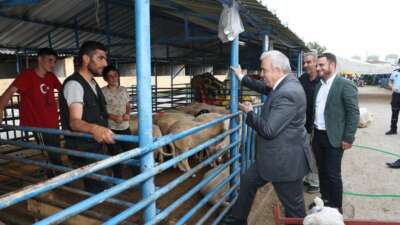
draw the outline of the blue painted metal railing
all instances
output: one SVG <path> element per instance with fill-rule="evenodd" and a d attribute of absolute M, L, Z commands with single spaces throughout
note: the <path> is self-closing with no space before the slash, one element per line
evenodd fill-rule
<path fill-rule="evenodd" d="M 94 137 L 90 134 L 77 132 L 72 132 L 67 130 L 63 130 L 47 128 L 28 127 L 18 126 L 2 125 L 1 124 L 0 129 L 9 130 L 18 130 L 28 132 L 39 132 L 56 135 L 61 135 L 73 137 L 77 137 L 91 139 Z M 130 142 L 137 142 L 139 141 L 138 136 L 130 135 L 121 135 L 113 134 L 113 139 L 117 141 Z"/>
<path fill-rule="evenodd" d="M 241 161 L 242 173 L 246 172 L 255 161 L 255 138 L 256 134 L 254 130 L 252 129 L 245 123 L 247 116 L 248 115 L 244 114 L 242 116 L 242 128 L 241 151 Z M 258 115 L 260 115 L 261 111 L 262 104 L 257 104 L 253 106 L 253 108 L 254 112 Z"/>
<path fill-rule="evenodd" d="M 152 94 L 151 85 L 151 46 L 150 39 L 151 41 L 150 20 L 150 1 L 140 0 L 135 2 L 135 37 L 137 74 L 138 80 L 137 88 L 138 90 L 137 94 L 138 104 L 139 134 L 139 142 L 141 148 L 152 144 L 152 107 L 151 98 Z M 143 173 L 153 169 L 154 165 L 154 158 L 152 152 L 142 154 L 141 160 L 141 169 Z M 155 191 L 154 178 L 150 177 L 142 184 L 142 197 L 145 198 L 149 196 L 152 196 Z M 146 222 L 156 215 L 156 206 L 155 202 L 153 202 L 147 206 L 144 211 L 144 218 Z"/>
<path fill-rule="evenodd" d="M 22 147 L 27 148 L 37 149 L 59 154 L 63 154 L 71 156 L 79 157 L 96 160 L 100 160 L 105 159 L 109 157 L 109 155 L 99 154 L 100 153 L 85 152 L 56 147 L 34 144 L 30 142 L 19 141 L 5 140 L 0 139 L 0 144 L 5 144 L 14 145 Z M 131 159 L 120 163 L 125 164 L 137 165 L 141 163 L 137 160 L 135 160 Z"/>
<path fill-rule="evenodd" d="M 43 161 L 34 160 L 23 158 L 12 156 L 4 155 L 0 155 L 1 159 L 17 161 L 27 164 L 35 165 L 40 167 L 54 169 L 56 170 L 66 172 L 74 170 L 72 169 L 64 166 L 56 165 L 51 163 L 47 163 Z M 107 176 L 98 174 L 90 174 L 92 175 L 87 176 L 96 180 L 103 181 L 116 184 L 122 183 L 124 180 Z"/>
<path fill-rule="evenodd" d="M 230 78 L 231 82 L 230 105 L 230 109 L 231 113 L 236 113 L 238 110 L 238 85 L 239 81 L 233 71 L 231 71 Z M 231 44 L 231 59 L 230 61 L 231 67 L 235 68 L 239 66 L 239 37 L 236 37 Z M 235 171 L 240 168 L 239 161 L 235 161 L 230 167 L 230 171 Z M 239 150 L 238 146 L 233 146 L 231 153 L 231 157 L 236 157 L 236 155 L 239 155 Z M 230 141 L 233 142 L 239 140 L 238 132 L 233 132 L 230 136 Z M 238 122 L 236 118 L 231 118 L 230 123 L 230 128 L 236 127 Z M 238 175 L 230 181 L 230 186 L 234 186 L 235 184 L 240 182 Z M 232 193 L 230 197 L 231 201 L 235 197 L 236 193 Z"/>
<path fill-rule="evenodd" d="M 219 201 L 204 214 L 196 224 L 202 224 L 229 198 L 230 202 L 217 217 L 212 224 L 218 224 L 237 199 L 236 191 L 239 185 L 238 175 L 241 169 L 248 169 L 255 159 L 254 131 L 246 126 L 237 125 L 236 117 L 241 114 L 237 112 L 238 92 L 238 82 L 235 77 L 231 76 L 231 114 L 202 125 L 177 134 L 167 135 L 153 141 L 151 129 L 152 125 L 151 108 L 151 80 L 150 71 L 151 65 L 150 38 L 150 1 L 136 0 L 135 5 L 136 44 L 137 48 L 136 57 L 137 61 L 138 93 L 137 99 L 139 115 L 139 138 L 131 135 L 115 135 L 114 139 L 119 141 L 136 142 L 140 139 L 140 147 L 112 156 L 90 153 L 77 152 L 72 150 L 46 146 L 30 145 L 20 142 L 9 142 L 1 141 L 5 144 L 11 144 L 40 149 L 55 153 L 101 160 L 77 169 L 72 169 L 38 161 L 5 156 L 11 159 L 57 169 L 67 172 L 43 182 L 25 187 L 21 190 L 9 193 L 0 197 L 0 210 L 59 187 L 63 185 L 87 176 L 114 183 L 114 186 L 98 194 L 92 195 L 88 198 L 34 224 L 51 224 L 61 222 L 119 194 L 128 189 L 141 184 L 143 197 L 140 201 L 135 203 L 125 202 L 129 207 L 106 221 L 105 224 L 116 224 L 141 210 L 144 210 L 144 224 L 155 224 L 163 220 L 169 215 L 180 205 L 187 200 L 226 168 L 230 167 L 230 175 L 221 181 L 214 190 L 209 193 L 183 216 L 178 220 L 177 224 L 183 224 L 216 193 L 229 183 L 230 188 Z M 153 151 L 174 141 L 219 123 L 227 119 L 231 120 L 229 130 L 163 163 L 154 165 Z M 190 170 L 156 190 L 154 184 L 154 176 L 161 173 L 175 165 L 179 162 L 198 153 L 207 147 L 220 141 L 229 134 L 232 142 Z M 158 199 L 208 165 L 228 150 L 230 154 L 230 159 L 164 209 L 157 213 L 155 204 Z M 140 164 L 142 169 L 142 173 L 127 180 L 123 180 L 96 174 L 96 172 L 120 163 L 134 163 L 132 158 L 141 156 Z M 48 129 L 19 127 L 12 128 L 24 131 L 48 133 L 56 135 L 69 135 L 92 139 L 91 135 Z M 239 37 L 232 41 L 231 66 L 237 66 L 239 62 Z M 247 139 L 242 142 L 237 133 L 240 128 L 243 136 Z M 76 31 L 77 47 L 79 47 L 79 35 Z M 241 148 L 242 156 L 238 148 L 239 143 L 242 143 Z M 11 129 L 5 125 L 4 129 Z M 260 111 L 256 106 L 255 111 Z M 238 160 L 242 160 L 241 166 Z"/>
<path fill-rule="evenodd" d="M 5 156 L 0 158 L 16 160 L 43 166 L 48 166 L 62 170 L 70 170 L 70 171 L 39 184 L 28 186 L 19 191 L 9 193 L 0 197 L 0 210 L 9 206 L 36 196 L 70 182 L 86 176 L 91 176 L 91 177 L 116 184 L 116 185 L 100 193 L 78 203 L 36 223 L 37 224 L 49 224 L 63 221 L 126 190 L 139 184 L 170 168 L 182 160 L 192 156 L 205 149 L 205 148 L 222 140 L 225 136 L 229 135 L 243 128 L 239 125 L 234 127 L 224 133 L 212 138 L 188 151 L 152 168 L 147 169 L 140 174 L 127 180 L 123 180 L 92 173 L 129 160 L 134 157 L 150 153 L 154 150 L 176 140 L 200 131 L 228 119 L 235 118 L 241 114 L 239 111 L 233 114 L 219 118 L 213 121 L 191 129 L 178 134 L 164 136 L 149 145 L 128 151 L 115 156 L 104 158 L 105 156 L 100 154 L 79 152 L 72 150 L 33 144 L 20 141 L 13 141 L 1 140 L 1 142 L 9 144 L 23 145 L 23 147 L 44 149 L 49 148 L 53 152 L 102 160 L 77 169 L 63 168 L 59 166 L 37 161 L 26 159 L 20 159 L 10 156 Z M 201 169 L 208 165 L 223 154 L 239 144 L 242 140 L 238 139 L 214 154 L 188 171 L 154 192 L 137 203 L 124 203 L 131 205 L 126 210 L 109 219 L 105 224 L 115 224 L 122 221 L 132 215 L 143 209 L 156 200 L 169 192 Z M 146 224 L 154 224 L 164 219 L 181 204 L 197 192 L 213 178 L 219 174 L 224 169 L 241 159 L 239 153 L 224 164 L 194 187 L 188 192 L 145 223 Z M 204 206 L 208 199 L 232 179 L 235 178 L 240 171 L 240 167 L 231 172 L 229 178 L 224 179 L 215 190 L 210 193 L 182 218 L 181 217 L 177 224 L 183 224 L 193 215 L 197 208 Z M 198 224 L 202 224 L 224 201 L 220 200 L 218 204 L 209 209 L 208 213 L 202 217 Z M 227 193 L 225 193 L 225 198 L 230 194 L 234 193 L 239 183 L 237 182 L 232 185 Z M 54 133 L 52 130 L 39 130 L 44 133 L 49 132 Z M 233 204 L 232 200 L 229 204 Z"/>

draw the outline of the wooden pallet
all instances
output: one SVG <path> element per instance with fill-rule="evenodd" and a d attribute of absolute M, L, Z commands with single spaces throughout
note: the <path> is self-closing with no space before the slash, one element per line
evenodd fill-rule
<path fill-rule="evenodd" d="M 275 225 L 296 225 L 303 224 L 303 218 L 291 218 L 281 217 L 281 209 L 280 205 L 275 205 L 273 208 L 273 213 Z M 345 224 L 348 225 L 400 225 L 400 222 L 379 221 L 373 220 L 367 220 L 349 219 L 345 219 Z"/>

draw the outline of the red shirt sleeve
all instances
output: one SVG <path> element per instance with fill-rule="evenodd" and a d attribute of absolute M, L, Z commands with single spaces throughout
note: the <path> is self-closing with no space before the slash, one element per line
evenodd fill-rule
<path fill-rule="evenodd" d="M 13 81 L 12 86 L 15 86 L 18 90 L 19 93 L 27 91 L 30 87 L 31 87 L 32 83 L 30 80 L 30 75 L 31 71 L 29 70 L 27 70 L 21 73 L 22 74 L 17 75 L 16 79 Z"/>
<path fill-rule="evenodd" d="M 62 85 L 61 83 L 55 74 L 52 73 L 53 82 L 54 88 L 58 90 L 59 91 L 61 91 Z"/>

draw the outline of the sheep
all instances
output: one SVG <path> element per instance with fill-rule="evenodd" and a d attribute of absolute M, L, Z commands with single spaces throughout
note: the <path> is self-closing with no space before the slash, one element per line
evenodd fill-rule
<path fill-rule="evenodd" d="M 175 112 L 160 112 L 153 116 L 153 122 L 160 127 L 161 132 L 163 135 L 167 135 L 170 128 L 174 123 L 180 120 L 185 119 L 193 119 L 194 117 L 193 115 L 187 114 L 180 112 L 181 113 Z"/>
<path fill-rule="evenodd" d="M 216 186 L 220 183 L 227 177 L 230 175 L 230 169 L 231 168 L 227 167 L 220 173 L 204 186 L 201 188 L 200 193 L 205 196 L 209 193 L 214 190 Z M 208 200 L 211 204 L 215 205 L 223 196 L 229 189 L 229 184 L 225 184 L 221 189 L 221 190 L 216 193 Z M 217 167 L 208 171 L 204 174 L 204 179 L 206 178 L 213 172 L 217 169 L 221 168 L 221 165 Z M 225 200 L 223 203 L 224 207 L 228 204 Z"/>
<path fill-rule="evenodd" d="M 192 104 L 177 108 L 177 110 L 182 111 L 182 112 L 194 115 L 198 114 L 201 110 L 207 110 L 210 112 L 212 112 L 222 114 L 229 114 L 230 112 L 229 110 L 224 107 L 220 106 L 211 105 L 204 103 L 194 102 Z"/>
<path fill-rule="evenodd" d="M 162 163 L 164 162 L 164 156 L 172 156 L 175 154 L 173 153 L 167 153 L 165 147 L 161 147 L 159 148 L 154 150 L 154 158 L 157 159 L 157 162 Z M 131 134 L 133 135 L 137 135 L 138 133 L 138 120 L 137 115 L 131 115 L 130 120 L 130 126 Z M 156 138 L 162 137 L 162 133 L 159 126 L 155 124 L 153 124 L 152 127 L 152 136 Z"/>
<path fill-rule="evenodd" d="M 170 146 L 177 155 L 181 154 L 190 149 L 225 131 L 225 127 L 224 123 L 220 123 L 204 129 L 201 131 L 177 140 L 170 144 Z M 201 122 L 190 119 L 181 119 L 172 125 L 168 133 L 172 134 L 176 134 L 211 121 L 211 120 L 215 119 L 217 115 L 211 116 L 206 116 L 206 113 L 201 115 L 204 119 L 203 118 Z M 178 167 L 181 171 L 186 172 L 191 169 L 188 159 L 185 159 L 178 163 Z M 223 116 L 218 114 L 219 116 Z"/>
<path fill-rule="evenodd" d="M 310 210 L 311 212 L 312 213 L 305 217 L 303 221 L 303 225 L 345 225 L 344 220 L 342 214 L 335 208 L 328 207 L 324 207 L 324 203 L 321 198 L 317 197 L 314 200 L 315 206 Z"/>
<path fill-rule="evenodd" d="M 208 157 L 215 153 L 226 146 L 230 144 L 230 139 L 229 135 L 227 135 L 219 142 L 209 146 L 205 151 L 205 154 L 199 154 L 199 156 L 198 160 L 201 161 L 206 157 Z M 194 121 L 201 122 L 209 122 L 216 119 L 220 117 L 222 117 L 222 115 L 217 113 L 203 113 L 195 118 Z M 215 167 L 220 163 L 223 161 L 223 155 L 222 155 L 215 161 L 211 163 L 211 167 Z M 224 131 L 230 130 L 229 129 L 229 120 L 225 120 L 224 122 L 223 120 Z M 203 150 L 202 152 L 199 153 L 203 153 Z"/>

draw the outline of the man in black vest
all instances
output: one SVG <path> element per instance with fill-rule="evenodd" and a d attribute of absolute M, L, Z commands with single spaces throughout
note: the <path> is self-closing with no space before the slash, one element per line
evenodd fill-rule
<path fill-rule="evenodd" d="M 95 139 L 88 139 L 72 137 L 66 137 L 66 147 L 84 152 L 102 153 L 104 148 L 103 144 L 111 144 L 115 142 L 112 137 L 113 133 L 108 127 L 106 105 L 105 99 L 100 88 L 94 79 L 94 75 L 101 75 L 104 67 L 107 67 L 107 58 L 105 46 L 101 43 L 93 41 L 88 41 L 81 46 L 78 57 L 79 69 L 65 80 L 63 84 L 63 88 L 60 94 L 60 109 L 61 121 L 63 129 L 79 132 L 84 132 L 92 134 Z M 84 178 L 84 184 L 87 191 L 96 193 L 103 190 L 108 186 L 104 183 L 99 181 Z M 80 167 L 91 163 L 94 161 L 83 158 L 75 157 L 70 157 L 74 164 Z"/>

